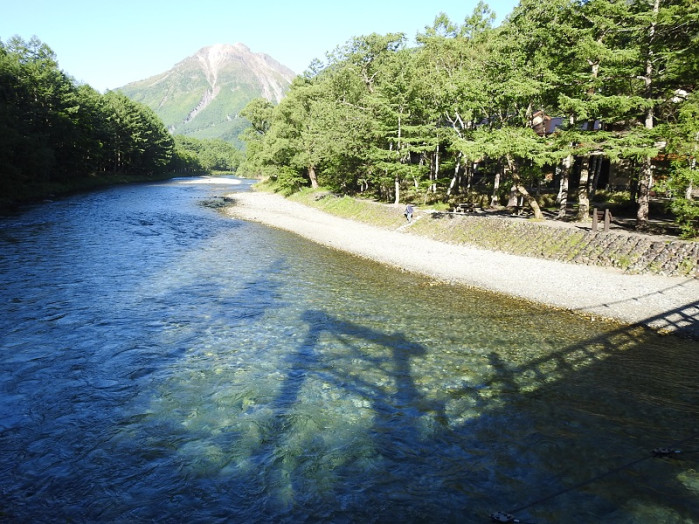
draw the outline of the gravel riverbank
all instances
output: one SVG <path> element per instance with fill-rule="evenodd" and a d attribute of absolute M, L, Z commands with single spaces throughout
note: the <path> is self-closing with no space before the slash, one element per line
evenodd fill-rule
<path fill-rule="evenodd" d="M 279 195 L 254 191 L 228 195 L 233 204 L 225 210 L 231 216 L 245 220 L 258 222 L 294 233 L 315 242 L 404 270 L 421 274 L 437 279 L 510 295 L 592 316 L 611 318 L 629 324 L 643 324 L 658 330 L 676 332 L 699 338 L 699 280 L 692 278 L 626 274 L 616 269 L 572 264 L 478 249 L 465 245 L 453 245 L 411 234 L 409 226 L 394 230 L 384 229 L 337 217 L 288 200 Z"/>

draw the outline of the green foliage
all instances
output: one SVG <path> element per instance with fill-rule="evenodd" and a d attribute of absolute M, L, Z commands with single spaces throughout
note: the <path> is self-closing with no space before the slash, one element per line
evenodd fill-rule
<path fill-rule="evenodd" d="M 699 200 L 689 198 L 679 197 L 674 199 L 671 205 L 672 211 L 677 215 L 680 228 L 685 238 L 695 238 L 699 237 Z M 699 186 L 699 176 L 696 170 L 687 171 L 686 175 L 691 176 L 696 186 Z"/>
<path fill-rule="evenodd" d="M 154 112 L 147 107 L 132 101 L 123 94 L 116 92 L 109 92 L 103 97 L 106 120 L 106 149 L 112 153 L 108 158 L 108 170 L 118 172 L 128 170 L 138 173 L 150 173 L 167 171 L 174 147 L 174 141 Z"/>
<path fill-rule="evenodd" d="M 203 140 L 181 135 L 175 135 L 174 140 L 177 154 L 183 164 L 179 172 L 235 172 L 240 164 L 242 157 L 240 151 L 231 144 L 220 139 L 211 139 Z"/>
<path fill-rule="evenodd" d="M 78 84 L 59 69 L 54 52 L 35 37 L 28 42 L 13 36 L 6 45 L 0 41 L 0 190 L 5 201 L 15 200 L 54 186 L 82 187 L 86 180 L 100 174 L 128 173 L 143 176 L 158 175 L 170 171 L 174 148 L 173 139 L 153 111 L 117 93 L 101 95 L 88 86 Z"/>
<path fill-rule="evenodd" d="M 665 187 L 674 197 L 671 204 L 671 209 L 678 218 L 678 222 L 685 238 L 699 238 L 699 199 L 695 198 L 695 193 L 699 193 L 699 170 L 697 164 L 697 157 L 699 157 L 699 93 L 695 92 L 688 95 L 681 103 L 676 123 L 666 129 L 665 135 L 669 137 L 668 148 L 672 155 L 672 164 L 673 168 L 669 177 L 665 182 Z"/>
<path fill-rule="evenodd" d="M 472 173 L 477 172 L 481 190 L 496 199 L 495 173 L 501 192 L 514 184 L 535 189 L 549 182 L 547 178 L 564 161 L 577 156 L 582 164 L 590 156 L 635 167 L 630 181 L 648 194 L 651 162 L 665 162 L 667 154 L 676 157 L 665 174 L 674 199 L 672 209 L 685 227 L 695 223 L 695 201 L 690 186 L 696 188 L 696 132 L 688 127 L 698 116 L 685 116 L 699 79 L 699 4 L 690 0 L 664 0 L 659 3 L 618 0 L 550 0 L 522 0 L 502 27 L 492 28 L 492 12 L 482 3 L 460 25 L 441 13 L 417 38 L 418 46 L 408 50 L 403 34 L 373 35 L 352 38 L 292 85 L 287 97 L 277 107 L 251 106 L 246 110 L 255 129 L 244 137 L 248 147 L 244 166 L 262 176 L 282 177 L 288 190 L 309 185 L 315 173 L 319 184 L 341 193 L 365 192 L 385 201 L 399 201 L 405 194 L 417 201 L 459 201 L 473 196 Z M 564 123 L 552 136 L 534 132 L 537 118 L 560 116 Z M 639 192 L 639 210 L 648 203 Z"/>
<path fill-rule="evenodd" d="M 342 195 L 333 194 L 326 191 L 313 190 L 305 188 L 294 194 L 290 199 L 322 210 L 337 216 L 355 220 L 378 226 L 395 228 L 400 225 L 404 224 L 403 207 L 393 206 L 388 206 L 365 200 Z"/>
<path fill-rule="evenodd" d="M 307 184 L 304 176 L 289 166 L 282 166 L 276 174 L 272 178 L 275 183 L 275 187 L 278 192 L 286 196 L 288 196 L 298 191 Z"/>

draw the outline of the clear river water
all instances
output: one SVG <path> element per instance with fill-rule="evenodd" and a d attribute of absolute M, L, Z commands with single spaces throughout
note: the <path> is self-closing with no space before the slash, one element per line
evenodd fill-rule
<path fill-rule="evenodd" d="M 248 185 L 203 184 L 189 178 L 168 182 L 120 187 L 33 206 L 0 222 L 0 522 L 488 522 L 512 515 L 522 522 L 699 522 L 699 350 L 695 342 L 572 314 L 400 272 L 310 243 L 288 233 L 226 217 L 213 205 L 226 192 L 248 190 Z"/>

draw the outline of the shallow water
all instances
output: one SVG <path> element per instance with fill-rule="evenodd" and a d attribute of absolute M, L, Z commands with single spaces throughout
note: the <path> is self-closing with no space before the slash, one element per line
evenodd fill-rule
<path fill-rule="evenodd" d="M 487 522 L 492 511 L 507 511 L 528 522 L 687 522 L 699 520 L 698 432 L 699 353 L 692 342 L 607 323 L 409 275 L 315 245 L 287 233 L 225 217 L 201 203 L 237 188 L 179 181 L 117 188 L 38 206 L 0 222 L 0 521 L 219 522 Z M 653 448 L 678 447 L 683 453 L 656 459 Z"/>

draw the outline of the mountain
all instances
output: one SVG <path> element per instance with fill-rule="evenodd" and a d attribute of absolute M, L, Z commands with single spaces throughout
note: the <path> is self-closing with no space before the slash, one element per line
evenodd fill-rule
<path fill-rule="evenodd" d="M 263 97 L 275 103 L 280 101 L 296 74 L 264 53 L 253 53 L 245 44 L 235 44 L 218 44 L 200 49 L 197 53 L 181 61 L 168 71 L 143 80 L 130 83 L 118 89 L 132 100 L 145 104 L 154 110 L 172 133 L 192 136 L 198 138 L 220 138 L 236 144 L 238 136 L 246 126 L 246 122 L 237 115 L 253 98 Z"/>

